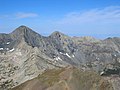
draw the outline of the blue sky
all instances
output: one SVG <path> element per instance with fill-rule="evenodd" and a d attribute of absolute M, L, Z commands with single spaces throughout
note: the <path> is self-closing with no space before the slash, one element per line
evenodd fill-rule
<path fill-rule="evenodd" d="M 120 35 L 120 0 L 0 0 L 0 32 L 3 33 L 9 33 L 13 31 L 13 30 L 21 25 L 25 25 L 31 28 L 37 32 L 43 35 L 49 35 L 53 32 L 55 31 L 59 31 L 71 36 L 91 36 L 99 38 L 104 38 L 118 36 Z"/>

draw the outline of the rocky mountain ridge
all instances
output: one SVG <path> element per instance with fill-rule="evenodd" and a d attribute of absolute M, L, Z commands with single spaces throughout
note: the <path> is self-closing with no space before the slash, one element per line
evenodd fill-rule
<path fill-rule="evenodd" d="M 21 26 L 9 34 L 0 34 L 0 89 L 2 90 L 6 90 L 21 84 L 28 80 L 30 80 L 36 77 L 40 74 L 41 74 L 46 70 L 48 69 L 61 68 L 71 65 L 75 67 L 80 68 L 84 70 L 91 70 L 95 71 L 101 75 L 108 75 L 106 76 L 113 75 L 119 75 L 120 69 L 120 37 L 108 38 L 104 40 L 100 40 L 90 37 L 70 37 L 61 33 L 57 31 L 51 34 L 50 36 L 46 37 L 39 34 L 35 32 L 31 29 L 25 26 Z"/>

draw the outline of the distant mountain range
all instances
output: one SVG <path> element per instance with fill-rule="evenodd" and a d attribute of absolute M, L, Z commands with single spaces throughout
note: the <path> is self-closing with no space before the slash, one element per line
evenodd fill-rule
<path fill-rule="evenodd" d="M 37 33 L 31 29 L 25 26 L 20 26 L 11 33 L 7 34 L 0 34 L 0 90 L 8 90 L 12 88 L 14 89 L 12 90 L 27 90 L 27 88 L 30 90 L 55 90 L 59 88 L 58 90 L 119 90 L 120 86 L 120 77 L 119 79 L 120 71 L 120 39 L 119 37 L 109 38 L 102 40 L 96 39 L 92 37 L 70 37 L 62 33 L 57 31 L 53 32 L 50 36 L 46 37 L 41 35 Z M 44 84 L 42 80 L 40 79 L 44 79 L 46 80 Z M 93 81 L 93 77 L 97 78 Z M 82 77 L 81 75 L 83 75 L 83 79 Z M 57 75 L 54 74 L 57 73 Z"/>

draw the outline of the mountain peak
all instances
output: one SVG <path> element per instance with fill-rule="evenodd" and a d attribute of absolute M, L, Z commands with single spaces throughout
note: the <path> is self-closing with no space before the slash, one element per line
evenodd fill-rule
<path fill-rule="evenodd" d="M 28 27 L 23 25 L 22 25 L 20 26 L 14 30 L 11 34 L 19 34 L 19 35 L 23 34 L 28 31 L 32 31 L 33 30 Z"/>
<path fill-rule="evenodd" d="M 21 40 L 26 42 L 27 43 L 32 46 L 39 46 L 39 42 L 38 41 L 42 36 L 28 27 L 21 25 L 23 26 L 20 26 L 13 31 L 10 35 L 11 35 L 12 39 L 21 41 Z"/>
<path fill-rule="evenodd" d="M 55 31 L 51 34 L 64 34 L 58 31 Z"/>
<path fill-rule="evenodd" d="M 29 30 L 33 30 L 28 27 L 23 25 L 20 26 L 14 31 L 18 30 L 19 32 L 19 30 L 22 31 Z"/>
<path fill-rule="evenodd" d="M 53 32 L 50 36 L 55 37 L 60 37 L 63 36 L 61 37 L 65 36 L 66 36 L 66 35 L 58 31 Z"/>
<path fill-rule="evenodd" d="M 17 28 L 21 28 L 19 27 L 23 28 L 26 28 L 28 26 L 22 25 Z"/>
<path fill-rule="evenodd" d="M 29 27 L 22 25 L 20 26 L 14 30 L 11 34 L 13 37 L 16 37 L 24 35 L 28 32 L 31 32 L 33 30 L 29 28 Z M 34 32 L 35 31 L 33 31 L 33 32 Z"/>

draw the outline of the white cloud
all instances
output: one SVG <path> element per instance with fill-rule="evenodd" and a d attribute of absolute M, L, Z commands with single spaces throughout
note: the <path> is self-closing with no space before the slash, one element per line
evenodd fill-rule
<path fill-rule="evenodd" d="M 23 12 L 20 12 L 12 14 L 0 15 L 0 19 L 11 19 L 9 20 L 14 19 L 18 19 L 31 18 L 32 18 L 40 16 L 36 13 L 27 13 Z"/>
<path fill-rule="evenodd" d="M 39 15 L 35 13 L 26 13 L 20 12 L 15 14 L 16 18 L 20 19 L 24 18 L 28 18 L 37 17 Z"/>
<path fill-rule="evenodd" d="M 101 9 L 99 8 L 89 10 L 81 12 L 71 12 L 65 15 L 64 18 L 62 18 L 55 23 L 62 25 L 60 24 L 67 25 L 71 25 L 78 24 L 76 25 L 83 23 L 97 23 L 95 22 L 110 23 L 117 22 L 119 21 L 120 23 L 120 6 L 109 6 L 111 7 L 106 7 Z"/>

